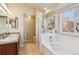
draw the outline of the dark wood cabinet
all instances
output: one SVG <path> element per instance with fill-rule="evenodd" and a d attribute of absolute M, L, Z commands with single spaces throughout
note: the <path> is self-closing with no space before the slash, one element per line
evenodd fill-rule
<path fill-rule="evenodd" d="M 2 53 L 2 48 L 0 44 L 0 56 Z"/>
<path fill-rule="evenodd" d="M 11 35 L 15 34 L 14 35 L 16 34 L 19 35 L 18 37 L 17 35 L 18 39 L 19 40 L 15 41 L 11 42 L 11 41 L 8 43 L 5 42 L 5 44 L 0 44 L 0 55 L 18 55 L 19 53 L 19 45 L 20 39 L 20 33 L 18 32 L 14 32 L 10 33 L 7 34 Z M 0 35 L 4 35 L 8 33 L 1 33 Z M 13 37 L 14 37 L 14 36 L 13 35 Z"/>
<path fill-rule="evenodd" d="M 0 45 L 0 55 L 17 55 L 19 50 L 18 47 L 18 43 L 16 42 L 17 43 L 12 43 L 4 44 Z"/>

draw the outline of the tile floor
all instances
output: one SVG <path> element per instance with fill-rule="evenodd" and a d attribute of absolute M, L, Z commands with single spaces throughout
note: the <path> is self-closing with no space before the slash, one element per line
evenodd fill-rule
<path fill-rule="evenodd" d="M 20 47 L 19 51 L 20 50 L 19 54 L 22 55 L 40 55 L 40 52 L 39 45 L 32 42 L 27 42 L 29 43 L 25 43 L 23 47 Z"/>

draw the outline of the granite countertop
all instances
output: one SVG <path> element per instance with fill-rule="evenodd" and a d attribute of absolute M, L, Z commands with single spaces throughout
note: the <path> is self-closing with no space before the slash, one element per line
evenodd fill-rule
<path fill-rule="evenodd" d="M 6 44 L 11 43 L 18 42 L 19 34 L 10 34 L 12 35 L 8 35 L 5 39 L 0 39 L 0 44 Z"/>

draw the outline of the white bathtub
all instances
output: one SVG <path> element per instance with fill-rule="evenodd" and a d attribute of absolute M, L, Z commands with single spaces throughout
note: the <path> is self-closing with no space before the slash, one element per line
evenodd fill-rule
<path fill-rule="evenodd" d="M 51 54 L 64 55 L 79 55 L 79 37 L 77 33 L 72 34 L 62 33 L 55 33 L 57 34 L 53 33 L 55 34 L 49 33 L 44 33 L 46 34 L 42 34 L 41 37 L 42 37 L 41 40 L 41 44 L 47 48 L 52 52 L 54 52 Z M 50 39 L 50 36 L 52 36 L 52 39 Z"/>

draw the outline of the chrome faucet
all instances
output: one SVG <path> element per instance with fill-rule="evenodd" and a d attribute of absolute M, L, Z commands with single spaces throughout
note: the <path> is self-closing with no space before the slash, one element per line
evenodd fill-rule
<path fill-rule="evenodd" d="M 2 39 L 2 40 L 6 38 L 8 34 L 6 33 L 2 33 L 4 34 L 0 34 L 0 39 Z"/>

